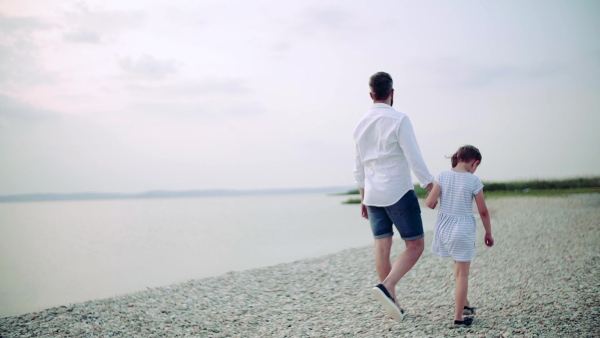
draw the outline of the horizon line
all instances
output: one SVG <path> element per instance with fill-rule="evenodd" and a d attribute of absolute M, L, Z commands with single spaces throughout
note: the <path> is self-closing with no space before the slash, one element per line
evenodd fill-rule
<path fill-rule="evenodd" d="M 347 186 L 334 186 L 320 187 L 298 188 L 267 188 L 245 189 L 198 189 L 178 190 L 156 189 L 139 192 L 130 193 L 110 192 L 97 192 L 89 191 L 62 193 L 34 193 L 14 194 L 0 195 L 0 202 L 20 202 L 53 201 L 90 200 L 125 199 L 175 198 L 180 197 L 209 197 L 241 195 L 270 194 L 301 193 L 319 192 L 326 193 L 337 193 L 342 194 L 354 188 L 349 185 Z"/>

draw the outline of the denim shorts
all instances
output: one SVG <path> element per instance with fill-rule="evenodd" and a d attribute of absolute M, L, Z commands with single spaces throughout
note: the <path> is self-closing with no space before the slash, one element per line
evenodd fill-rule
<path fill-rule="evenodd" d="M 394 224 L 403 240 L 415 240 L 424 236 L 423 226 L 422 222 L 420 206 L 414 190 L 410 190 L 394 204 L 386 207 L 367 206 L 368 214 L 370 223 L 374 238 L 377 239 L 393 236 L 393 226 Z"/>

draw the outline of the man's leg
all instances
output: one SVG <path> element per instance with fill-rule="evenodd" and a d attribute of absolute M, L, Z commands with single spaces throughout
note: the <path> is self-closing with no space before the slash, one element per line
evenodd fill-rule
<path fill-rule="evenodd" d="M 396 285 L 403 276 L 413 267 L 420 257 L 424 249 L 424 238 L 422 237 L 415 240 L 405 241 L 406 245 L 406 248 L 402 254 L 395 260 L 389 273 L 382 283 L 395 300 L 396 299 L 395 288 Z M 381 280 L 381 273 L 380 278 Z"/>
<path fill-rule="evenodd" d="M 393 269 L 390 263 L 390 255 L 392 243 L 392 236 L 389 236 L 375 239 L 375 260 L 376 268 L 380 281 L 382 281 L 387 278 L 389 274 Z M 379 284 L 371 290 L 374 296 L 383 306 L 387 314 L 397 321 L 402 321 L 404 317 L 404 312 L 395 301 L 395 294 L 393 286 L 391 288 L 382 286 L 382 284 Z"/>
<path fill-rule="evenodd" d="M 368 217 L 375 240 L 374 239 L 375 247 L 375 265 L 379 278 L 380 282 L 385 279 L 391 270 L 390 255 L 392 245 L 393 229 L 393 224 L 384 208 L 369 206 L 368 208 Z"/>
<path fill-rule="evenodd" d="M 424 249 L 424 235 L 420 207 L 417 197 L 413 190 L 409 190 L 399 201 L 385 209 L 393 223 L 398 230 L 402 238 L 405 240 L 406 248 L 396 259 L 392 265 L 391 271 L 382 283 L 394 298 L 396 298 L 395 291 L 395 286 L 402 277 L 413 267 L 420 257 Z"/>
<path fill-rule="evenodd" d="M 388 237 L 375 239 L 375 264 L 378 275 L 380 282 L 384 281 L 386 277 L 387 277 L 391 270 L 390 254 L 392 245 L 392 236 Z"/>

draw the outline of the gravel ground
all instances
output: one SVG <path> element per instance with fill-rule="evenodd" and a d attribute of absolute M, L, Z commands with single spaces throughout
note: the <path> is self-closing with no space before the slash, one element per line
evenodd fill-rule
<path fill-rule="evenodd" d="M 397 294 L 408 315 L 403 322 L 397 322 L 388 317 L 381 306 L 370 294 L 370 290 L 377 282 L 371 247 L 349 249 L 332 255 L 264 268 L 245 271 L 148 290 L 128 295 L 53 308 L 34 313 L 0 319 L 0 337 L 355 337 L 600 337 L 600 247 L 600 193 L 546 198 L 505 198 L 488 200 L 488 206 L 492 212 L 492 226 L 496 245 L 489 250 L 483 243 L 482 226 L 478 226 L 477 256 L 472 264 L 468 298 L 478 310 L 471 328 L 449 329 L 453 317 L 453 261 L 439 258 L 429 252 L 431 233 L 426 234 L 426 250 L 419 262 L 397 286 Z M 395 242 L 394 253 L 400 252 L 403 244 Z"/>

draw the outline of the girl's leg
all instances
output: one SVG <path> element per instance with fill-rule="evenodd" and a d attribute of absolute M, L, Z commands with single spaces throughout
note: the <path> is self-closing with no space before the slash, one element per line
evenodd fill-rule
<path fill-rule="evenodd" d="M 471 305 L 470 304 L 466 295 L 465 296 L 464 305 L 467 306 Z M 457 275 L 458 270 L 455 265 L 455 281 L 457 277 Z M 456 260 L 455 263 L 456 265 Z"/>
<path fill-rule="evenodd" d="M 455 312 L 454 319 L 461 321 L 463 320 L 463 312 L 464 306 L 468 304 L 467 298 L 468 286 L 468 279 L 470 264 L 470 262 L 455 262 Z"/>

